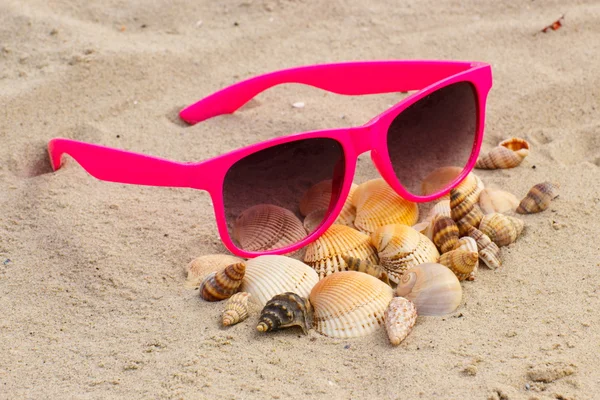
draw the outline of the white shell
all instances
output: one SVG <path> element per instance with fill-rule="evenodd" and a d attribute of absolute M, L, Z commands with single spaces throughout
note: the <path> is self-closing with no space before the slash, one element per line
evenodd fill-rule
<path fill-rule="evenodd" d="M 519 201 L 515 195 L 509 192 L 498 189 L 490 188 L 486 188 L 479 194 L 479 206 L 484 214 L 489 214 L 495 212 L 504 213 L 510 211 L 515 211 L 519 205 Z"/>
<path fill-rule="evenodd" d="M 392 345 L 399 345 L 408 335 L 411 331 L 417 319 L 417 311 L 413 302 L 402 297 L 394 297 L 390 303 L 384 314 L 386 331 Z"/>

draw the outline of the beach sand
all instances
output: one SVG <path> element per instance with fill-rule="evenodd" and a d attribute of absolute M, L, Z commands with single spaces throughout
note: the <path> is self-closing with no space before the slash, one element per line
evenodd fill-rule
<path fill-rule="evenodd" d="M 81 1 L 3 0 L 0 4 L 0 313 L 0 398 L 72 398 L 277 399 L 300 398 L 357 399 L 589 399 L 598 398 L 600 337 L 600 116 L 600 4 L 596 1 L 512 1 L 508 2 L 446 1 L 399 2 L 270 0 L 200 1 Z M 365 59 L 449 59 L 487 61 L 493 66 L 494 86 L 488 99 L 484 152 L 510 135 L 530 140 L 532 153 L 515 170 L 475 171 L 487 185 L 509 190 L 520 198 L 535 184 L 547 180 L 560 182 L 561 194 L 544 213 L 524 216 L 527 228 L 517 242 L 501 249 L 504 267 L 496 272 L 481 267 L 476 281 L 463 283 L 464 301 L 456 312 L 446 317 L 419 317 L 411 334 L 399 347 L 391 347 L 383 329 L 370 336 L 351 340 L 337 340 L 292 329 L 268 335 L 255 332 L 256 316 L 226 330 L 218 324 L 223 304 L 200 301 L 197 291 L 184 288 L 184 265 L 199 255 L 225 251 L 218 235 L 209 194 L 194 190 L 123 185 L 95 180 L 68 156 L 62 169 L 52 173 L 45 146 L 51 137 L 66 137 L 182 161 L 202 160 L 271 137 L 301 131 L 362 124 L 402 98 L 400 93 L 349 98 L 298 85 L 283 85 L 263 93 L 236 114 L 217 117 L 191 127 L 181 122 L 176 114 L 184 106 L 238 80 L 272 70 L 305 64 Z M 367 154 L 360 157 L 356 182 L 377 176 Z M 565 13 L 564 26 L 557 31 L 538 32 Z M 301 100 L 305 108 L 291 107 Z"/>

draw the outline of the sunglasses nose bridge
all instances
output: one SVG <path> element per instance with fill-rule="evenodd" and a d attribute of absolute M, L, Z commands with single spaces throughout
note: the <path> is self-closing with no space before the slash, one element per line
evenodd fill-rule
<path fill-rule="evenodd" d="M 350 138 L 355 152 L 357 156 L 366 152 L 370 151 L 373 147 L 374 133 L 374 129 L 372 125 L 367 125 L 363 126 L 350 128 L 349 133 Z"/>

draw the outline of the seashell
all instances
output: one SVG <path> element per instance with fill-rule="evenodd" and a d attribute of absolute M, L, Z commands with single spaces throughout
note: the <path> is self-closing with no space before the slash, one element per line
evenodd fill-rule
<path fill-rule="evenodd" d="M 298 260 L 289 257 L 276 255 L 266 255 L 251 259 L 246 262 L 246 272 L 242 283 L 241 290 L 250 293 L 252 302 L 262 307 L 275 295 L 286 292 L 293 292 L 303 297 L 307 297 L 313 287 L 319 280 L 318 274 L 309 266 Z"/>
<path fill-rule="evenodd" d="M 314 185 L 307 191 L 301 200 L 299 205 L 300 213 L 307 218 L 313 212 L 320 211 L 321 218 L 315 227 L 319 225 L 323 217 L 329 208 L 331 200 L 332 186 L 332 180 L 325 180 Z M 352 203 L 351 199 L 354 192 L 358 185 L 352 184 L 350 191 L 343 207 L 335 223 L 352 226 L 356 215 L 356 209 Z M 313 214 L 313 220 L 316 219 L 317 214 Z M 306 228 L 306 219 L 305 226 Z"/>
<path fill-rule="evenodd" d="M 306 335 L 312 326 L 313 314 L 311 305 L 308 299 L 304 298 L 293 292 L 287 292 L 285 293 L 276 295 L 266 303 L 260 314 L 259 322 L 256 328 L 259 332 L 266 332 L 273 331 L 294 326 L 300 326 Z"/>
<path fill-rule="evenodd" d="M 405 270 L 415 265 L 427 262 L 436 262 L 439 257 L 439 253 L 434 243 L 425 236 L 408 226 L 399 224 L 394 224 L 381 227 L 371 235 L 371 240 L 373 244 L 377 249 L 380 259 L 380 263 L 387 271 L 392 282 L 397 283 Z"/>
<path fill-rule="evenodd" d="M 479 158 L 476 163 L 475 168 L 484 169 L 497 169 L 512 168 L 518 166 L 529 153 L 530 149 L 529 143 L 523 139 L 514 137 L 505 140 L 500 143 L 488 153 Z"/>
<path fill-rule="evenodd" d="M 430 173 L 423 181 L 421 184 L 421 192 L 423 196 L 434 194 L 439 192 L 448 187 L 451 182 L 462 172 L 464 168 L 450 166 L 439 168 Z M 458 188 L 462 187 L 466 191 L 474 191 L 478 193 L 484 188 L 484 184 L 478 176 L 471 172 L 455 187 Z M 443 199 L 449 199 L 449 195 L 445 195 L 440 198 Z"/>
<path fill-rule="evenodd" d="M 238 216 L 233 225 L 233 238 L 239 242 L 241 248 L 247 251 L 259 251 L 283 248 L 289 245 L 294 244 L 302 240 L 307 234 L 301 221 L 297 218 L 295 214 L 284 208 L 269 204 L 258 204 L 245 210 Z"/>
<path fill-rule="evenodd" d="M 437 216 L 451 216 L 450 202 L 449 198 L 438 201 L 429 211 L 426 218 L 421 222 L 417 224 L 413 225 L 413 230 L 414 229 L 422 233 L 430 239 L 432 239 L 433 222 Z"/>
<path fill-rule="evenodd" d="M 479 230 L 486 235 L 495 243 L 500 247 L 505 246 L 515 241 L 522 231 L 524 226 L 524 222 L 517 218 L 498 213 L 493 213 L 485 215 L 482 219 L 479 226 Z"/>
<path fill-rule="evenodd" d="M 228 326 L 236 324 L 244 320 L 248 317 L 249 313 L 248 299 L 251 295 L 246 292 L 239 292 L 232 295 L 226 302 L 224 311 L 222 315 L 222 322 L 223 326 Z"/>
<path fill-rule="evenodd" d="M 404 199 L 397 194 L 382 178 L 368 181 L 360 185 L 356 190 L 353 196 L 353 202 L 356 207 L 356 218 L 354 222 L 355 227 L 364 232 L 371 233 L 381 226 L 397 223 L 405 224 L 410 226 L 416 223 L 418 219 L 418 208 L 417 204 Z"/>
<path fill-rule="evenodd" d="M 371 245 L 369 236 L 347 226 L 334 224 L 320 237 L 315 241 L 308 245 L 304 257 L 304 262 L 312 267 L 319 275 L 319 279 L 335 272 L 346 270 L 346 264 L 341 256 L 346 255 L 368 261 L 374 264 L 379 263 L 375 248 Z"/>
<path fill-rule="evenodd" d="M 185 283 L 185 287 L 190 288 L 197 288 L 205 277 L 211 272 L 215 272 L 232 264 L 242 262 L 243 260 L 235 256 L 224 254 L 211 254 L 198 257 L 192 261 L 186 266 L 185 270 L 187 274 L 187 278 Z"/>
<path fill-rule="evenodd" d="M 375 277 L 380 280 L 389 285 L 390 284 L 387 272 L 385 270 L 382 266 L 374 264 L 369 261 L 343 255 L 342 257 L 346 265 L 346 270 L 356 271 L 365 273 Z"/>
<path fill-rule="evenodd" d="M 468 230 L 468 236 L 474 239 L 476 242 L 479 253 L 479 258 L 491 269 L 496 269 L 501 266 L 500 251 L 498 246 L 485 234 L 476 228 L 473 227 Z"/>
<path fill-rule="evenodd" d="M 205 277 L 199 288 L 201 298 L 207 301 L 220 301 L 228 298 L 238 291 L 244 277 L 246 266 L 247 265 L 243 262 L 232 264 L 221 270 L 210 274 Z"/>
<path fill-rule="evenodd" d="M 509 192 L 497 189 L 490 188 L 486 188 L 480 193 L 479 200 L 479 206 L 484 214 L 489 214 L 495 212 L 499 212 L 501 213 L 511 211 L 515 211 L 519 203 L 519 202 L 516 196 Z"/>
<path fill-rule="evenodd" d="M 483 214 L 477 203 L 479 193 L 475 190 L 462 190 L 465 188 L 458 188 L 450 190 L 450 197 L 451 217 L 456 223 L 458 227 L 460 236 L 464 236 L 469 228 L 471 226 L 476 227 L 478 226 L 483 215 Z"/>
<path fill-rule="evenodd" d="M 449 268 L 437 263 L 424 263 L 409 269 L 405 272 L 396 289 L 396 294 L 409 300 L 415 304 L 418 314 L 425 316 L 438 316 L 448 314 L 454 311 L 460 304 L 462 297 L 462 289 L 456 276 Z"/>
<path fill-rule="evenodd" d="M 454 250 L 462 250 L 480 253 L 475 239 L 469 236 L 464 237 L 460 238 Z M 471 281 L 475 280 L 478 271 L 479 263 L 479 256 L 478 260 L 469 276 L 467 280 Z"/>
<path fill-rule="evenodd" d="M 413 302 L 402 297 L 393 297 L 384 314 L 386 331 L 392 345 L 399 345 L 408 335 L 411 331 L 416 321 L 417 315 L 417 311 Z"/>
<path fill-rule="evenodd" d="M 550 201 L 557 197 L 559 194 L 560 185 L 557 183 L 547 182 L 543 182 L 532 187 L 524 199 L 520 203 L 515 212 L 522 214 L 527 214 L 540 212 L 548 208 Z"/>
<path fill-rule="evenodd" d="M 374 277 L 367 274 L 354 271 L 346 271 L 332 274 L 319 281 L 314 287 L 310 295 L 310 301 L 314 309 L 314 325 L 316 330 L 323 335 L 336 338 L 345 338 L 365 336 L 373 332 L 384 323 L 384 313 L 393 296 L 392 288 Z"/>
<path fill-rule="evenodd" d="M 438 263 L 448 267 L 453 272 L 454 272 L 459 281 L 463 281 L 469 277 L 478 263 L 478 251 L 458 250 L 452 250 L 440 256 Z"/>
<path fill-rule="evenodd" d="M 455 223 L 453 219 L 447 216 L 436 216 L 433 222 L 432 237 L 433 242 L 442 254 L 454 249 L 458 242 L 459 238 L 459 232 L 457 224 Z"/>

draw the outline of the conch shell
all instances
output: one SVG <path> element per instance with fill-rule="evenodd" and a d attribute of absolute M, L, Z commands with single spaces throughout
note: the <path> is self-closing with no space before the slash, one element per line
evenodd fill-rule
<path fill-rule="evenodd" d="M 501 266 L 500 251 L 498 246 L 485 234 L 478 229 L 471 227 L 468 232 L 468 236 L 474 239 L 476 242 L 479 253 L 479 258 L 491 269 L 496 269 Z"/>
<path fill-rule="evenodd" d="M 517 213 L 524 214 L 536 213 L 547 209 L 551 201 L 559 195 L 560 184 L 549 182 L 543 182 L 532 187 L 524 199 L 520 203 L 516 211 Z"/>
<path fill-rule="evenodd" d="M 470 227 L 477 227 L 482 219 L 483 214 L 477 203 L 479 194 L 478 192 L 469 191 L 462 188 L 457 188 L 450 191 L 450 198 L 451 216 L 458 226 L 460 236 L 464 236 Z"/>
<path fill-rule="evenodd" d="M 452 218 L 445 216 L 437 216 L 433 222 L 432 237 L 433 242 L 442 254 L 454 249 L 458 242 L 459 238 L 459 231 L 457 225 Z"/>
<path fill-rule="evenodd" d="M 258 204 L 245 210 L 238 216 L 233 225 L 233 238 L 238 241 L 241 248 L 247 251 L 259 251 L 277 249 L 285 247 L 296 243 L 308 236 L 302 223 L 294 213 L 284 208 L 270 204 Z"/>
<path fill-rule="evenodd" d="M 479 251 L 476 240 L 469 236 L 465 236 L 460 238 L 454 250 L 460 250 L 479 253 Z M 479 260 L 478 260 L 468 278 L 466 279 L 469 281 L 474 281 L 478 271 L 479 264 Z M 491 241 L 489 242 L 494 244 Z"/>
<path fill-rule="evenodd" d="M 300 213 L 305 216 L 304 225 L 308 232 L 311 232 L 320 225 L 330 205 L 332 194 L 332 180 L 325 180 L 314 185 L 307 191 L 301 200 L 299 205 Z M 335 223 L 352 226 L 356 216 L 356 209 L 352 203 L 352 196 L 358 185 L 352 184 L 348 197 Z"/>
<path fill-rule="evenodd" d="M 513 137 L 500 142 L 497 147 L 493 148 L 490 152 L 480 157 L 476 163 L 475 168 L 486 169 L 512 168 L 518 166 L 529 153 L 530 149 L 529 143 L 523 139 Z"/>
<path fill-rule="evenodd" d="M 479 206 L 484 214 L 489 214 L 495 212 L 503 213 L 510 211 L 515 211 L 519 203 L 519 202 L 516 196 L 509 192 L 497 189 L 486 188 L 480 193 L 479 200 Z"/>
<path fill-rule="evenodd" d="M 190 288 L 197 288 L 205 277 L 211 272 L 215 272 L 232 264 L 242 262 L 243 260 L 235 256 L 224 254 L 210 254 L 197 257 L 186 266 L 185 270 L 187 274 L 187 278 L 185 283 L 185 287 Z"/>
<path fill-rule="evenodd" d="M 275 296 L 267 302 L 261 312 L 258 324 L 256 328 L 258 332 L 264 332 L 273 331 L 294 326 L 300 326 L 306 335 L 312 326 L 313 314 L 310 302 L 305 298 L 291 292 L 287 292 Z"/>
<path fill-rule="evenodd" d="M 222 322 L 223 326 L 228 326 L 236 324 L 244 320 L 248 317 L 249 313 L 248 299 L 250 296 L 250 294 L 245 292 L 238 292 L 231 296 L 226 302 L 224 311 L 222 315 Z"/>
<path fill-rule="evenodd" d="M 391 344 L 395 346 L 400 344 L 408 335 L 411 331 L 417 319 L 417 311 L 413 302 L 402 297 L 393 297 L 384 314 L 386 331 L 390 340 Z"/>
<path fill-rule="evenodd" d="M 385 270 L 382 266 L 373 264 L 369 261 L 343 255 L 342 257 L 346 264 L 346 269 L 352 271 L 356 271 L 365 273 L 375 277 L 380 280 L 389 285 L 390 284 L 387 272 Z"/>
<path fill-rule="evenodd" d="M 374 277 L 367 274 L 354 271 L 345 271 L 332 274 L 319 281 L 314 287 L 310 295 L 310 301 L 314 309 L 314 325 L 316 330 L 323 335 L 336 338 L 347 338 L 365 336 L 377 330 L 379 326 L 384 325 L 384 313 L 393 296 L 392 288 Z"/>
<path fill-rule="evenodd" d="M 486 235 L 495 243 L 500 247 L 505 246 L 515 241 L 522 231 L 524 226 L 524 222 L 517 218 L 498 213 L 492 213 L 484 216 L 479 225 L 479 230 Z"/>
<path fill-rule="evenodd" d="M 207 275 L 202 282 L 199 288 L 201 298 L 207 301 L 220 301 L 228 298 L 238 291 L 245 273 L 246 265 L 243 261 L 239 263 L 232 264 L 221 270 Z"/>
<path fill-rule="evenodd" d="M 462 299 L 462 288 L 455 274 L 449 269 L 441 264 L 433 263 L 424 263 L 409 269 L 405 272 L 396 289 L 396 294 L 409 300 L 415 304 L 419 315 L 428 316 L 437 316 L 449 314 L 455 310 L 459 305 Z"/>
<path fill-rule="evenodd" d="M 441 255 L 438 263 L 448 267 L 457 277 L 459 281 L 465 280 L 470 276 L 478 262 L 479 258 L 478 255 L 478 251 L 457 250 L 453 250 Z"/>

